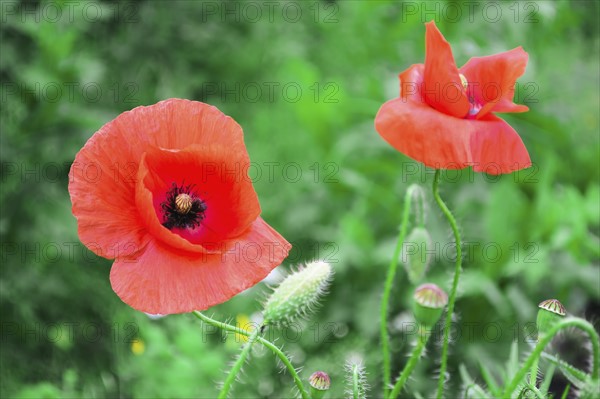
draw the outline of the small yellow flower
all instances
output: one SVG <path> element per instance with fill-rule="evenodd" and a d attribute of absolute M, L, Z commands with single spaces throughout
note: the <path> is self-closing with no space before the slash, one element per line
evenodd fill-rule
<path fill-rule="evenodd" d="M 138 356 L 143 354 L 145 351 L 145 344 L 141 339 L 137 338 L 132 341 L 131 346 L 131 350 L 133 354 Z"/>
<path fill-rule="evenodd" d="M 238 314 L 236 317 L 236 326 L 240 329 L 250 332 L 254 329 L 253 328 L 251 320 L 246 314 Z M 243 343 L 248 341 L 248 337 L 244 335 L 235 333 L 235 342 L 241 342 Z"/>

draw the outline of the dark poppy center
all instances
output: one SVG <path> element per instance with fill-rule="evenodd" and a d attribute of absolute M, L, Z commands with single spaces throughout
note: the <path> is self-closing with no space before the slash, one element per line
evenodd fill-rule
<path fill-rule="evenodd" d="M 160 204 L 163 211 L 163 226 L 169 229 L 178 228 L 189 228 L 193 229 L 200 225 L 205 216 L 205 212 L 207 208 L 206 203 L 198 197 L 194 190 L 194 185 L 178 185 L 174 182 L 166 195 L 166 200 Z"/>

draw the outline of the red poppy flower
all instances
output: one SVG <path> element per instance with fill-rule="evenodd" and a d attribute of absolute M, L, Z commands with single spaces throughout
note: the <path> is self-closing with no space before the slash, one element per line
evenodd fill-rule
<path fill-rule="evenodd" d="M 123 301 L 138 310 L 155 314 L 179 313 L 205 309 L 228 299 L 261 280 L 288 255 L 291 245 L 261 218 L 259 201 L 246 172 L 250 164 L 240 125 L 213 106 L 188 100 L 170 99 L 150 106 L 136 108 L 122 114 L 95 133 L 77 155 L 70 172 L 69 190 L 80 239 L 90 250 L 103 257 L 115 259 L 110 276 L 112 287 Z"/>
<path fill-rule="evenodd" d="M 376 115 L 375 126 L 380 135 L 397 150 L 427 166 L 438 169 L 461 169 L 471 165 L 475 171 L 495 174 L 508 173 L 531 166 L 529 155 L 520 137 L 510 125 L 493 114 L 493 112 L 523 112 L 529 110 L 526 106 L 513 103 L 515 81 L 525 72 L 528 56 L 521 47 L 496 55 L 471 58 L 461 69 L 457 68 L 449 45 L 433 21 L 426 24 L 426 51 L 425 64 L 414 64 L 399 75 L 401 90 L 400 97 L 385 103 Z"/>

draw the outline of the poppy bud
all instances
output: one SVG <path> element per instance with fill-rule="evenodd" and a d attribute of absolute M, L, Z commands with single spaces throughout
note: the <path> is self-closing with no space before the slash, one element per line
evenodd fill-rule
<path fill-rule="evenodd" d="M 409 193 L 411 204 L 415 218 L 416 225 L 423 226 L 425 222 L 425 193 L 423 189 L 420 185 L 416 184 L 412 184 L 408 187 L 407 192 Z"/>
<path fill-rule="evenodd" d="M 564 307 L 558 300 L 554 299 L 549 299 L 542 302 L 538 305 L 539 308 L 537 316 L 537 321 L 536 323 L 538 331 L 538 335 L 542 335 L 548 332 L 556 323 L 560 322 L 562 318 L 567 314 Z"/>
<path fill-rule="evenodd" d="M 403 245 L 402 258 L 401 258 L 411 283 L 414 284 L 418 283 L 424 276 L 431 262 L 431 249 L 433 245 L 431 237 L 427 230 L 423 227 L 416 227 L 410 233 Z"/>
<path fill-rule="evenodd" d="M 315 371 L 309 378 L 309 384 L 311 387 L 311 397 L 314 399 L 318 399 L 322 398 L 327 390 L 329 390 L 331 383 L 330 378 L 326 372 L 320 371 Z"/>
<path fill-rule="evenodd" d="M 442 315 L 444 309 L 448 302 L 447 294 L 435 284 L 428 283 L 420 286 L 416 289 L 413 298 L 413 312 L 417 322 L 428 328 L 432 328 Z"/>
<path fill-rule="evenodd" d="M 333 270 L 327 262 L 321 261 L 314 261 L 286 277 L 274 291 L 268 299 L 264 307 L 264 325 L 287 325 L 298 318 L 307 316 L 316 306 L 320 297 L 324 294 L 333 274 Z"/>

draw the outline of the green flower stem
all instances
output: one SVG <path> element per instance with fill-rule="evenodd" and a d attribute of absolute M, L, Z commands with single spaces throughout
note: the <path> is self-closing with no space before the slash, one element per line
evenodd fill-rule
<path fill-rule="evenodd" d="M 531 367 L 530 374 L 530 379 L 529 383 L 531 386 L 536 387 L 537 385 L 537 377 L 538 365 L 539 359 L 535 359 Z"/>
<path fill-rule="evenodd" d="M 411 374 L 418 362 L 425 347 L 430 335 L 428 332 L 424 334 L 420 334 L 417 344 L 414 349 L 407 363 L 401 373 L 388 399 L 395 399 L 399 395 L 401 391 Z"/>
<path fill-rule="evenodd" d="M 566 399 L 569 393 L 571 385 L 569 384 L 568 384 L 563 392 L 563 393 L 561 397 L 561 399 Z"/>
<path fill-rule="evenodd" d="M 485 398 L 489 396 L 480 386 L 475 383 L 471 383 L 466 389 L 464 396 L 465 399 L 470 397 L 469 395 L 472 390 L 475 395 L 478 395 L 474 397 L 476 398 Z"/>
<path fill-rule="evenodd" d="M 582 330 L 588 334 L 592 345 L 593 353 L 593 364 L 592 379 L 599 379 L 598 371 L 599 367 L 600 345 L 600 339 L 593 326 L 588 322 L 579 318 L 566 318 L 555 325 L 545 334 L 539 340 L 536 346 L 522 366 L 507 386 L 503 394 L 503 398 L 510 398 L 512 394 L 523 379 L 534 363 L 538 361 L 544 349 L 552 340 L 555 335 L 562 329 L 570 327 L 576 327 Z"/>
<path fill-rule="evenodd" d="M 538 388 L 530 384 L 527 384 L 521 391 L 518 397 L 518 399 L 524 398 L 526 397 L 525 395 L 530 392 L 534 394 L 534 396 L 538 399 L 545 399 L 545 396 L 540 392 Z"/>
<path fill-rule="evenodd" d="M 219 394 L 218 399 L 227 399 L 229 391 L 232 385 L 245 362 L 257 337 L 259 336 L 260 329 L 255 329 L 252 333 L 248 339 L 248 342 L 244 345 L 243 349 L 238 358 L 234 364 L 225 381 L 222 389 Z"/>
<path fill-rule="evenodd" d="M 271 350 L 280 360 L 285 366 L 292 377 L 303 399 L 309 399 L 309 396 L 303 384 L 290 360 L 287 357 L 278 347 L 269 341 L 257 335 L 256 341 Z M 198 318 L 208 324 L 226 331 L 232 332 L 249 337 L 250 337 L 251 333 L 231 325 L 213 319 L 195 310 L 192 314 Z"/>
<path fill-rule="evenodd" d="M 559 367 L 563 373 L 563 374 L 567 373 L 579 380 L 584 381 L 588 376 L 588 374 L 581 370 L 565 362 L 550 354 L 543 352 L 540 356 L 549 360 L 553 364 Z"/>
<path fill-rule="evenodd" d="M 400 231 L 395 249 L 389 266 L 382 299 L 380 313 L 380 332 L 383 358 L 384 384 L 384 398 L 386 398 L 389 392 L 389 388 L 391 384 L 391 364 L 389 350 L 389 337 L 387 328 L 388 304 L 398 264 L 398 260 L 408 228 L 408 222 L 410 213 L 411 201 L 411 191 L 410 186 L 405 195 L 403 213 Z"/>
<path fill-rule="evenodd" d="M 440 196 L 439 191 L 440 170 L 438 169 L 435 173 L 433 184 L 433 195 L 439 207 L 446 217 L 452 229 L 456 244 L 456 260 L 454 276 L 449 298 L 448 307 L 444 328 L 440 375 L 436 398 L 441 399 L 443 395 L 445 377 L 447 366 L 448 349 L 449 345 L 449 336 L 456 298 L 459 279 L 461 271 L 462 258 L 461 239 L 456 220 Z"/>

